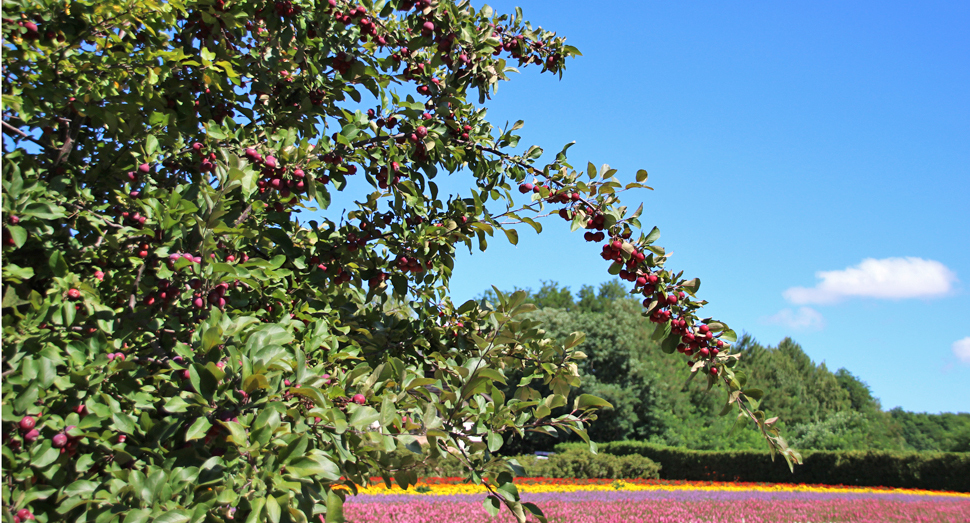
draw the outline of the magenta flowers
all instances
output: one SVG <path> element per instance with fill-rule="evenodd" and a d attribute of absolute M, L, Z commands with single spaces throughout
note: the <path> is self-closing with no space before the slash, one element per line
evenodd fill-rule
<path fill-rule="evenodd" d="M 704 521 L 756 523 L 767 522 L 853 522 L 871 523 L 900 522 L 970 521 L 970 494 L 921 491 L 866 489 L 797 485 L 747 485 L 732 483 L 706 483 L 669 485 L 646 483 L 585 484 L 580 480 L 554 480 L 544 484 L 533 479 L 520 486 L 523 501 L 531 501 L 541 507 L 550 523 L 697 522 Z M 347 521 L 357 523 L 514 522 L 514 517 L 505 511 L 493 519 L 481 508 L 484 497 L 450 482 L 428 485 L 422 494 L 373 487 L 364 489 L 364 493 L 348 499 L 344 507 Z"/>

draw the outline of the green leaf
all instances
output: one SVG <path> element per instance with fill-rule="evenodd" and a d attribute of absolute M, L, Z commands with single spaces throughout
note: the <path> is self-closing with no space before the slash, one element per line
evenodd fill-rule
<path fill-rule="evenodd" d="M 393 401 L 389 396 L 385 396 L 382 402 L 379 421 L 381 426 L 388 427 L 392 425 L 397 412 Z"/>
<path fill-rule="evenodd" d="M 500 433 L 493 432 L 489 432 L 487 436 L 487 445 L 490 452 L 497 452 L 501 448 L 504 443 L 504 439 Z"/>
<path fill-rule="evenodd" d="M 674 334 L 668 335 L 662 343 L 661 348 L 664 353 L 671 354 L 675 352 L 678 345 L 681 341 L 681 336 L 675 333 Z"/>
<path fill-rule="evenodd" d="M 55 250 L 50 255 L 48 262 L 49 266 L 56 277 L 62 278 L 66 277 L 69 271 L 66 261 L 60 251 Z"/>
<path fill-rule="evenodd" d="M 233 443 L 238 447 L 249 447 L 248 437 L 245 428 L 240 423 L 229 421 L 227 422 L 219 422 L 229 430 Z"/>
<path fill-rule="evenodd" d="M 77 480 L 72 483 L 64 489 L 63 494 L 68 497 L 78 496 L 91 497 L 95 490 L 98 488 L 99 484 L 93 481 Z"/>
<path fill-rule="evenodd" d="M 636 181 L 641 183 L 647 180 L 648 176 L 648 174 L 646 170 L 641 169 L 637 171 L 636 176 Z"/>
<path fill-rule="evenodd" d="M 34 269 L 31 267 L 21 267 L 11 264 L 3 267 L 4 272 L 4 278 L 13 278 L 21 280 L 28 280 L 34 276 Z M 13 287 L 9 287 L 7 293 L 4 297 L 3 304 L 4 307 L 15 306 L 17 302 L 13 302 L 13 299 L 18 299 Z M 9 304 L 7 296 L 12 296 L 13 298 Z"/>
<path fill-rule="evenodd" d="M 496 517 L 501 509 L 501 501 L 494 495 L 490 495 L 483 501 L 483 505 L 485 509 L 491 517 Z"/>
<path fill-rule="evenodd" d="M 306 435 L 304 434 L 297 437 L 290 436 L 293 438 L 289 443 L 286 448 L 279 452 L 278 458 L 281 462 L 285 463 L 292 458 L 294 459 L 302 456 L 308 447 L 309 441 Z"/>
<path fill-rule="evenodd" d="M 343 506 L 343 500 L 337 493 L 332 490 L 328 490 L 326 506 L 327 508 L 325 523 L 345 523 L 342 506 Z"/>
<path fill-rule="evenodd" d="M 359 429 L 368 429 L 372 424 L 380 419 L 380 413 L 374 408 L 364 405 L 351 405 L 350 408 L 352 410 L 350 418 L 348 422 L 350 426 Z"/>
<path fill-rule="evenodd" d="M 65 214 L 63 209 L 57 206 L 47 202 L 35 202 L 27 205 L 23 210 L 22 215 L 27 216 L 33 216 L 39 219 L 46 220 L 54 220 L 62 218 Z"/>
<path fill-rule="evenodd" d="M 158 140 L 156 136 L 150 133 L 145 139 L 145 149 L 146 155 L 150 156 L 154 154 L 158 147 Z"/>
<path fill-rule="evenodd" d="M 261 517 L 265 507 L 265 497 L 258 497 L 252 502 L 252 506 L 250 514 L 245 523 L 258 523 L 262 521 Z"/>
<path fill-rule="evenodd" d="M 263 374 L 254 374 L 247 377 L 243 382 L 243 390 L 248 393 L 250 393 L 258 389 L 265 389 L 269 387 L 269 382 L 267 377 Z"/>
<path fill-rule="evenodd" d="M 509 241 L 513 245 L 517 245 L 518 241 L 518 234 L 516 230 L 512 229 L 503 229 Z"/>
<path fill-rule="evenodd" d="M 534 412 L 536 419 L 540 419 L 550 415 L 551 413 L 551 409 L 543 404 L 538 406 L 537 406 Z"/>
<path fill-rule="evenodd" d="M 177 413 L 184 412 L 188 409 L 189 404 L 185 402 L 182 398 L 178 396 L 174 396 L 166 401 L 163 408 L 166 412 L 173 413 Z"/>
<path fill-rule="evenodd" d="M 660 232 L 658 227 L 654 227 L 651 231 L 646 237 L 644 241 L 644 245 L 649 245 L 656 241 L 660 236 Z"/>
<path fill-rule="evenodd" d="M 585 333 L 581 332 L 572 332 L 563 342 L 565 349 L 569 349 L 583 343 L 586 337 Z"/>
<path fill-rule="evenodd" d="M 183 523 L 188 522 L 191 518 L 191 514 L 187 511 L 183 509 L 171 509 L 165 511 L 163 514 L 155 518 L 152 523 Z"/>
<path fill-rule="evenodd" d="M 755 388 L 751 388 L 749 389 L 745 389 L 741 391 L 744 395 L 750 398 L 756 400 L 760 400 L 764 395 L 763 390 Z"/>
<path fill-rule="evenodd" d="M 271 523 L 279 523 L 281 515 L 281 508 L 279 504 L 276 499 L 272 496 L 266 496 L 266 509 L 268 518 Z"/>
<path fill-rule="evenodd" d="M 112 413 L 112 420 L 117 431 L 126 434 L 134 434 L 136 425 L 134 417 L 128 414 L 120 412 Z"/>
<path fill-rule="evenodd" d="M 315 477 L 327 481 L 334 481 L 339 479 L 341 475 L 339 467 L 332 461 L 323 457 L 315 455 L 309 455 L 293 460 L 287 467 L 288 472 L 300 477 Z"/>
<path fill-rule="evenodd" d="M 582 394 L 574 402 L 574 410 L 578 410 L 592 408 L 604 408 L 611 409 L 614 407 L 610 403 L 603 399 L 591 394 Z"/>
<path fill-rule="evenodd" d="M 16 248 L 22 247 L 26 241 L 27 237 L 27 231 L 23 227 L 19 226 L 8 226 L 7 231 Z"/>
<path fill-rule="evenodd" d="M 655 341 L 659 341 L 666 338 L 670 335 L 671 331 L 671 324 L 668 320 L 661 325 L 655 327 L 651 339 Z"/>
<path fill-rule="evenodd" d="M 700 286 L 700 281 L 697 277 L 687 281 L 682 284 L 683 288 L 685 288 L 689 293 L 693 294 L 697 292 Z"/>
<path fill-rule="evenodd" d="M 206 328 L 203 334 L 202 341 L 202 347 L 204 352 L 207 352 L 217 345 L 221 343 L 222 339 L 222 329 L 217 326 L 211 326 L 213 327 Z"/>
<path fill-rule="evenodd" d="M 144 523 L 148 521 L 150 516 L 152 512 L 150 509 L 133 509 L 128 512 L 123 521 L 123 523 Z"/>
<path fill-rule="evenodd" d="M 186 432 L 185 440 L 190 441 L 204 437 L 208 431 L 212 427 L 212 423 L 205 417 L 199 417 Z"/>
<path fill-rule="evenodd" d="M 207 400 L 211 401 L 213 397 L 218 384 L 215 378 L 206 368 L 196 362 L 189 367 L 190 381 L 197 393 Z"/>
<path fill-rule="evenodd" d="M 506 378 L 502 373 L 497 370 L 492 368 L 485 367 L 478 370 L 478 375 L 485 377 L 489 379 L 505 385 L 507 384 Z"/>

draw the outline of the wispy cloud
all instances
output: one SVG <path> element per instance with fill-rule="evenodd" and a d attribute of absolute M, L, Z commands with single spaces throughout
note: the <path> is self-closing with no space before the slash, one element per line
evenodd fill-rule
<path fill-rule="evenodd" d="M 765 323 L 781 325 L 794 329 L 805 330 L 819 330 L 823 328 L 825 324 L 824 319 L 820 313 L 809 307 L 801 307 L 796 310 L 788 308 L 784 309 L 773 315 L 761 319 Z"/>
<path fill-rule="evenodd" d="M 953 285 L 957 280 L 955 274 L 940 262 L 913 257 L 895 258 L 865 259 L 859 265 L 842 270 L 828 271 L 821 271 L 815 274 L 821 281 L 813 288 L 794 287 L 784 291 L 784 298 L 795 304 L 822 304 L 833 303 L 849 297 L 865 297 L 885 299 L 928 298 L 943 296 L 952 291 Z"/>
<path fill-rule="evenodd" d="M 966 337 L 953 343 L 951 348 L 955 356 L 964 363 L 970 364 L 970 337 Z"/>

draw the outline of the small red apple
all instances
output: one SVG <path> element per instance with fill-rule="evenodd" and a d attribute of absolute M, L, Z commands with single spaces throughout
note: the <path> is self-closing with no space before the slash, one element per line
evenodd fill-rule
<path fill-rule="evenodd" d="M 31 416 L 25 416 L 19 421 L 19 426 L 22 430 L 27 431 L 33 429 L 36 425 L 36 420 Z"/>

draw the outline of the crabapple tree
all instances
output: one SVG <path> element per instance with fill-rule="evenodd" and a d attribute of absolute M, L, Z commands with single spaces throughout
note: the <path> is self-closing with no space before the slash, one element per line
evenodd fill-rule
<path fill-rule="evenodd" d="M 554 33 L 528 24 L 518 11 L 507 16 L 448 0 L 11 0 L 3 2 L 3 254 L 3 505 L 5 521 L 179 522 L 222 521 L 342 521 L 342 501 L 372 477 L 407 487 L 416 483 L 415 466 L 450 453 L 463 461 L 471 480 L 488 486 L 485 508 L 493 513 L 504 505 L 522 521 L 542 510 L 520 500 L 511 479 L 518 466 L 500 454 L 506 433 L 570 430 L 587 439 L 585 428 L 606 401 L 577 394 L 580 333 L 552 340 L 525 313 L 524 293 L 497 294 L 496 302 L 451 303 L 447 289 L 458 246 L 485 249 L 493 236 L 517 243 L 516 227 L 568 226 L 602 249 L 605 270 L 630 282 L 630 293 L 642 295 L 645 321 L 656 322 L 666 353 L 682 352 L 691 372 L 727 389 L 726 409 L 756 423 L 772 449 L 798 460 L 757 406 L 761 391 L 746 388 L 733 372 L 732 331 L 716 320 L 699 318 L 698 282 L 666 268 L 656 229 L 642 233 L 637 211 L 622 206 L 617 194 L 643 186 L 648 174 L 640 170 L 623 185 L 609 166 L 575 169 L 564 150 L 543 166 L 539 146 L 520 147 L 516 129 L 489 124 L 483 106 L 514 66 L 561 76 L 567 59 L 580 53 Z M 352 208 L 334 211 L 330 196 L 347 188 L 363 195 Z M 444 198 L 435 181 L 448 176 L 466 180 L 464 193 Z M 506 460 L 509 472 L 485 479 L 485 464 Z M 569 405 L 569 413 L 551 417 L 552 410 Z"/>

